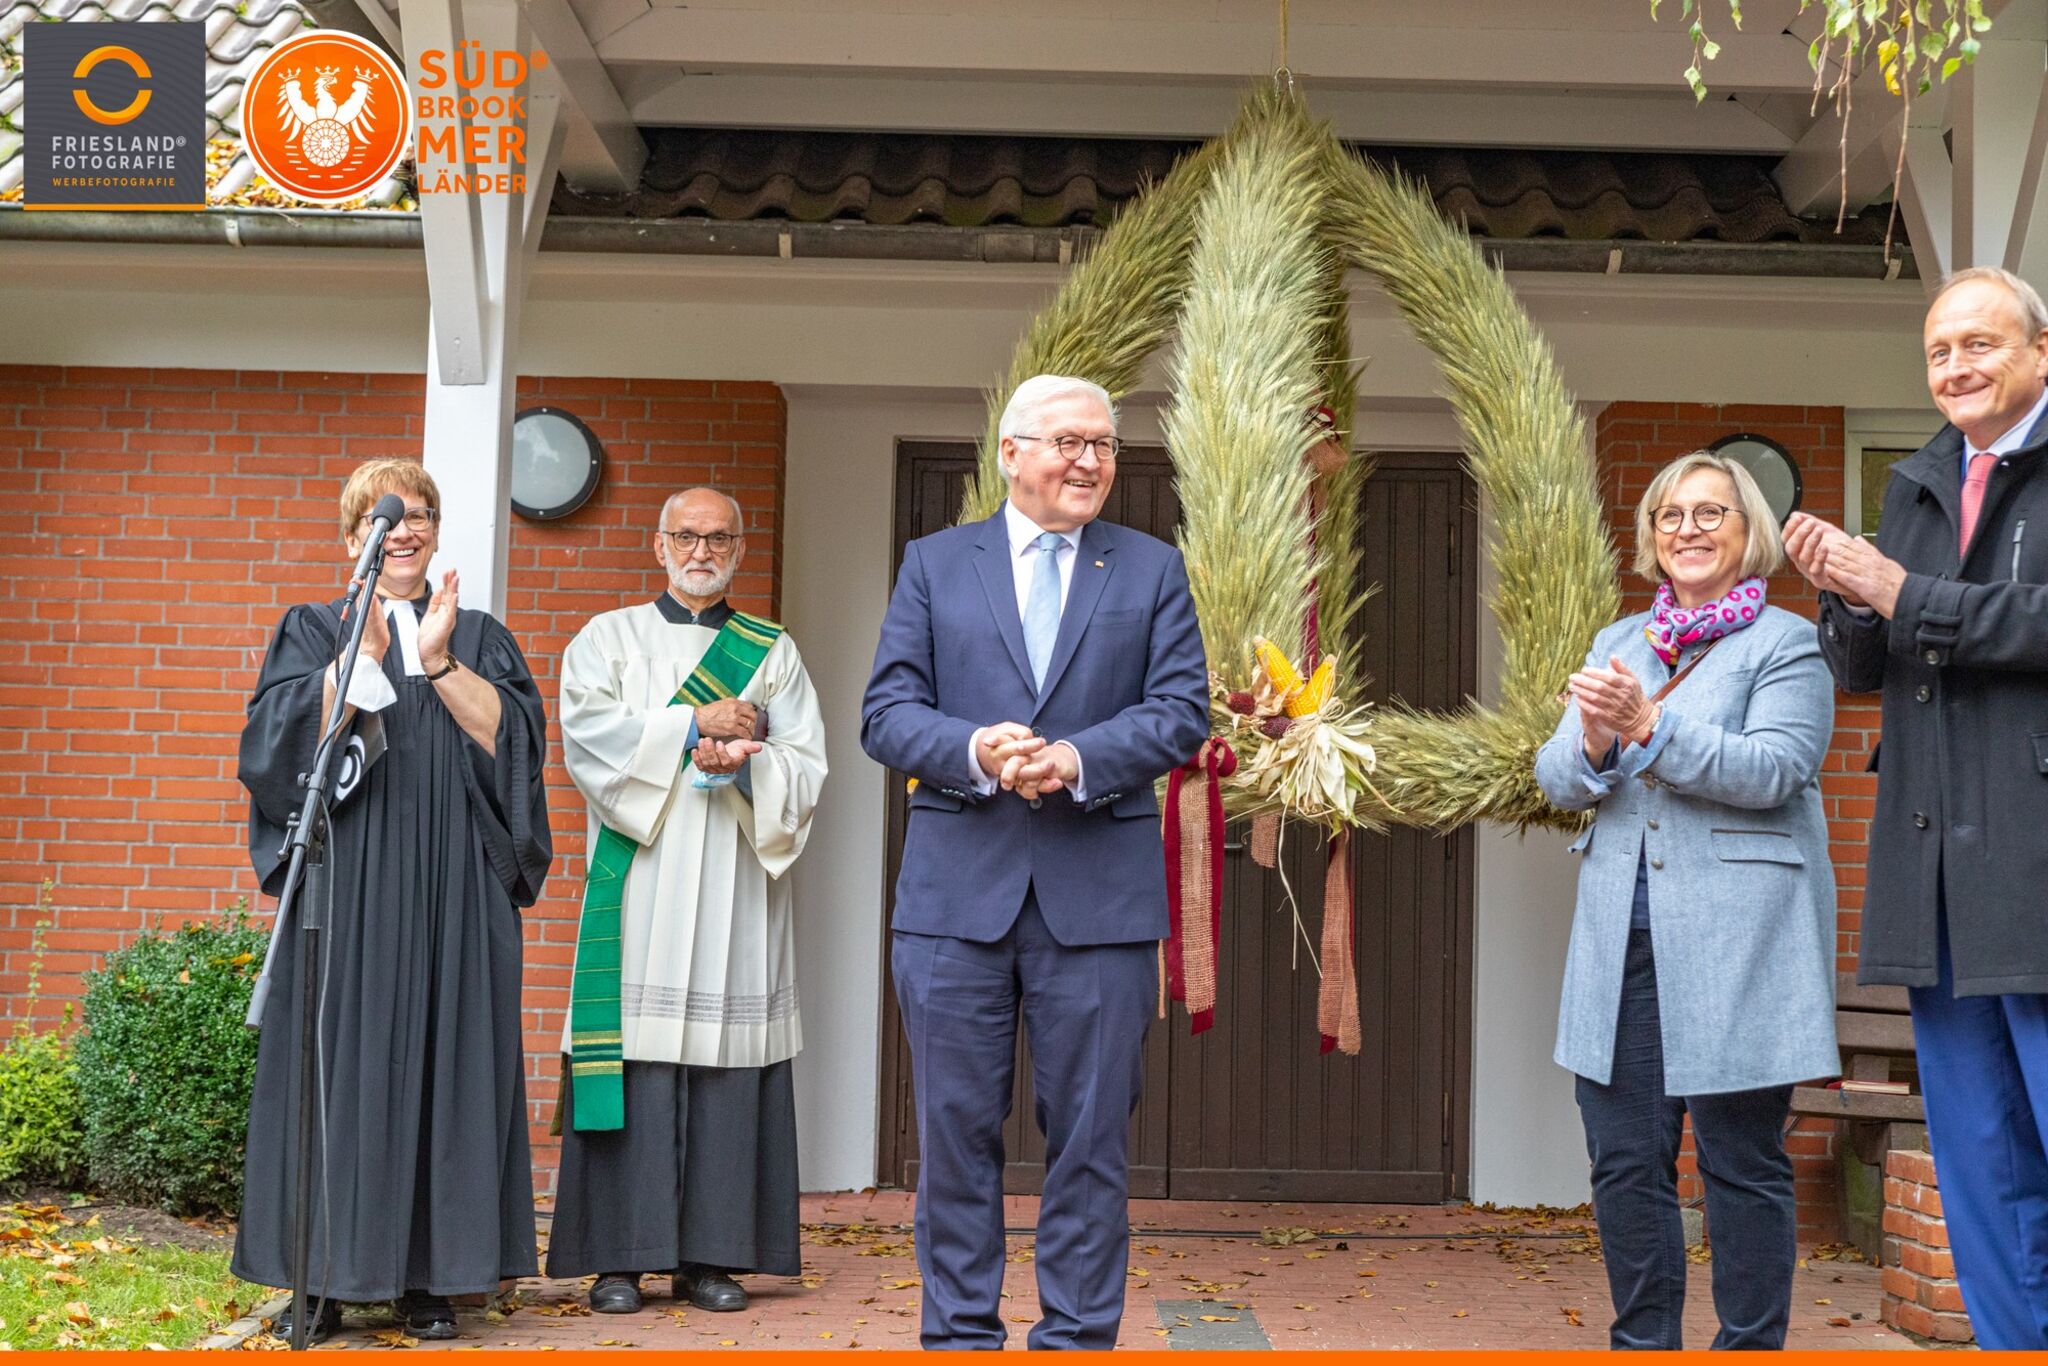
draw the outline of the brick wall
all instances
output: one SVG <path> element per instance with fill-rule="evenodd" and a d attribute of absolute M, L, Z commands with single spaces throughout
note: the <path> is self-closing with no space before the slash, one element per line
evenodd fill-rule
<path fill-rule="evenodd" d="M 1843 413 L 1839 407 L 1680 404 L 1621 402 L 1606 407 L 1595 424 L 1597 463 L 1617 545 L 1624 558 L 1624 612 L 1647 609 L 1653 589 L 1625 567 L 1634 554 L 1634 511 L 1655 472 L 1672 459 L 1731 434 L 1746 431 L 1774 439 L 1790 453 L 1802 473 L 1802 509 L 1840 524 L 1845 506 Z M 1855 970 L 1864 880 L 1866 824 L 1874 808 L 1876 778 L 1863 770 L 1879 728 L 1877 698 L 1837 694 L 1835 738 L 1824 764 L 1822 791 L 1831 833 L 1831 851 L 1837 883 L 1837 967 L 1844 972 Z M 1832 1121 L 1808 1117 L 1787 1138 L 1796 1173 L 1802 1241 L 1827 1241 L 1842 1237 L 1836 1202 L 1836 1161 Z M 1795 572 L 1773 576 L 1768 590 L 1771 604 L 1811 617 L 1817 610 L 1814 593 Z M 1681 1186 L 1690 1199 L 1698 1190 L 1688 1133 Z"/>
<path fill-rule="evenodd" d="M 1939 1342 L 1964 1343 L 1974 1338 L 1957 1279 L 1933 1160 L 1929 1152 L 1901 1150 L 1887 1154 L 1884 1186 L 1882 1291 L 1880 1313 L 1883 1323 Z"/>
<path fill-rule="evenodd" d="M 421 376 L 0 366 L 0 1018 L 21 1010 L 35 923 L 49 918 L 38 1014 L 53 1018 L 100 957 L 152 921 L 209 916 L 256 892 L 244 847 L 246 807 L 233 767 L 243 708 L 271 630 L 287 604 L 333 596 L 346 579 L 334 508 L 341 479 L 364 458 L 420 455 L 425 386 Z M 521 382 L 521 402 L 548 401 L 580 415 L 608 448 L 607 477 L 591 504 L 560 524 L 513 522 L 507 614 L 555 715 L 559 658 L 570 637 L 591 614 L 654 596 L 665 582 L 649 546 L 661 499 L 677 488 L 705 482 L 732 490 L 748 514 L 749 555 L 733 587 L 736 606 L 773 615 L 779 598 L 785 403 L 774 384 L 541 378 Z M 526 1019 L 537 1166 L 553 1168 L 556 1147 L 547 1135 L 582 867 L 584 808 L 557 762 L 548 772 L 557 857 L 546 898 L 528 913 Z M 47 912 L 36 908 L 43 879 L 54 880 Z"/>

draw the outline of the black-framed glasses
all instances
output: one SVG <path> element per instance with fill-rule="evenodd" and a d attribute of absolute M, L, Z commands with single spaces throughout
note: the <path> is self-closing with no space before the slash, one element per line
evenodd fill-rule
<path fill-rule="evenodd" d="M 1728 515 L 1744 515 L 1741 509 L 1704 502 L 1688 509 L 1673 505 L 1660 506 L 1652 512 L 1652 523 L 1659 532 L 1669 535 L 1681 533 L 1689 514 L 1693 526 L 1700 532 L 1709 533 L 1719 528 Z"/>
<path fill-rule="evenodd" d="M 1085 452 L 1092 449 L 1100 461 L 1113 463 L 1125 448 L 1125 443 L 1116 437 L 1086 438 L 1070 434 L 1048 437 L 1017 433 L 1012 439 L 1036 441 L 1051 445 L 1063 459 L 1071 463 L 1080 459 Z"/>
<path fill-rule="evenodd" d="M 722 531 L 707 533 L 698 533 L 686 530 L 671 531 L 664 529 L 659 533 L 669 538 L 670 543 L 677 552 L 686 555 L 692 554 L 699 543 L 705 544 L 714 555 L 723 555 L 729 552 L 740 538 L 740 534 Z"/>
<path fill-rule="evenodd" d="M 424 533 L 434 528 L 440 520 L 440 512 L 436 509 L 424 507 L 406 509 L 401 520 L 405 526 L 416 533 Z M 368 527 L 372 518 L 366 514 L 358 519 L 358 527 Z"/>

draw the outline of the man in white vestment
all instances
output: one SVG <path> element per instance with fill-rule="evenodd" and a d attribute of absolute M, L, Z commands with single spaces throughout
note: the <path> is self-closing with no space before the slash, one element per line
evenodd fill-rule
<path fill-rule="evenodd" d="M 653 548 L 670 581 L 660 599 L 596 616 L 571 643 L 563 665 L 561 719 L 566 765 L 589 810 L 590 881 L 579 939 L 576 997 L 564 1036 L 563 1150 L 547 1274 L 556 1277 L 594 1276 L 589 1308 L 611 1314 L 640 1310 L 642 1273 L 674 1270 L 673 1295 L 711 1312 L 745 1309 L 749 1298 L 733 1273 L 800 1274 L 798 1184 L 791 1060 L 801 1046 L 788 870 L 802 851 L 826 770 L 822 715 L 794 642 L 773 623 L 735 612 L 724 597 L 745 552 L 741 507 L 727 494 L 699 487 L 673 495 L 664 505 Z M 605 868 L 625 869 L 622 889 Z"/>

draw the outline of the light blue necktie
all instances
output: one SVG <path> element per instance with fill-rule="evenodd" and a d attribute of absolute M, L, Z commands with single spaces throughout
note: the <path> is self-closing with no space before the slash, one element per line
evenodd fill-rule
<path fill-rule="evenodd" d="M 1036 687 L 1042 690 L 1057 636 L 1061 612 L 1060 578 L 1057 563 L 1057 552 L 1064 539 L 1056 533 L 1044 532 L 1034 539 L 1033 545 L 1040 553 L 1034 566 L 1023 621 L 1026 648 Z"/>

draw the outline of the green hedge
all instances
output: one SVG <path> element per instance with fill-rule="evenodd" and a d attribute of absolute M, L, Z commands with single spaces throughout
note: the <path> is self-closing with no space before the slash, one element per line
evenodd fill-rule
<path fill-rule="evenodd" d="M 108 956 L 101 970 L 86 975 L 84 1030 L 75 1044 L 77 1079 L 83 1105 L 84 1152 L 91 1180 L 101 1191 L 122 1200 L 160 1205 L 179 1213 L 239 1210 L 247 1114 L 255 1067 L 257 1036 L 242 1024 L 268 936 L 238 909 L 224 920 L 146 935 Z"/>
<path fill-rule="evenodd" d="M 81 1099 L 73 1068 L 70 1045 L 59 1031 L 35 1032 L 25 1020 L 18 1020 L 4 1046 L 0 1046 L 0 1184 L 16 1183 L 69 1185 L 81 1172 Z"/>

